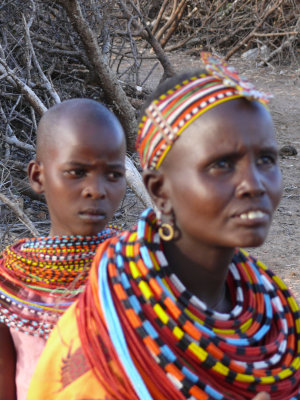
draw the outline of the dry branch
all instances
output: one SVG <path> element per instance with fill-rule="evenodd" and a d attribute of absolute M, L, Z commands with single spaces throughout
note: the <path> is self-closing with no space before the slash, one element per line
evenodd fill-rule
<path fill-rule="evenodd" d="M 270 3 L 266 10 L 266 11 L 254 28 L 243 40 L 231 49 L 226 55 L 225 59 L 227 60 L 249 41 L 255 34 L 258 29 L 263 25 L 265 21 L 269 16 L 271 14 L 280 6 L 283 1 L 284 0 L 279 0 L 274 3 L 272 7 L 271 8 Z"/>
<path fill-rule="evenodd" d="M 134 164 L 129 157 L 126 157 L 125 163 L 126 169 L 126 179 L 129 184 L 130 187 L 146 208 L 147 207 L 153 207 L 153 204 L 149 195 L 144 186 L 142 178 L 140 174 L 137 170 Z"/>
<path fill-rule="evenodd" d="M 172 20 L 170 25 L 167 31 L 165 36 L 161 39 L 161 44 L 163 48 L 164 48 L 167 43 L 174 34 L 183 16 L 187 2 L 186 0 L 183 0 L 178 7 L 174 13 L 173 17 L 169 19 L 171 19 Z"/>
<path fill-rule="evenodd" d="M 10 208 L 11 208 L 13 212 L 17 215 L 18 219 L 28 228 L 32 235 L 37 236 L 39 236 L 39 232 L 35 227 L 31 221 L 18 205 L 18 203 L 16 199 L 12 200 L 10 200 L 7 196 L 0 192 L 0 200 Z"/>
<path fill-rule="evenodd" d="M 43 103 L 31 88 L 24 82 L 18 77 L 15 71 L 10 69 L 6 61 L 5 60 L 0 58 L 0 72 L 7 75 L 7 80 L 17 87 L 22 94 L 24 94 L 27 100 L 32 106 L 36 111 L 38 114 L 42 115 L 47 109 L 45 105 Z"/>
<path fill-rule="evenodd" d="M 130 103 L 124 91 L 119 83 L 115 74 L 109 67 L 104 58 L 99 47 L 95 33 L 87 22 L 82 13 L 81 6 L 78 0 L 57 0 L 64 7 L 67 12 L 68 16 L 74 27 L 80 36 L 83 44 L 85 48 L 86 54 L 101 84 L 102 89 L 108 102 L 114 106 L 127 134 L 127 139 L 128 147 L 130 151 L 134 150 L 135 137 L 137 129 L 137 123 L 134 109 Z"/>
<path fill-rule="evenodd" d="M 163 25 L 161 29 L 158 31 L 156 35 L 155 34 L 156 39 L 160 41 L 164 33 L 165 34 L 168 30 L 168 34 L 170 33 L 170 29 L 171 30 L 173 34 L 182 16 L 184 9 L 185 8 L 187 4 L 187 0 L 181 0 L 179 4 L 180 5 L 177 5 L 177 1 L 175 0 L 173 2 L 173 8 L 170 16 L 167 21 L 165 25 Z"/>
<path fill-rule="evenodd" d="M 132 0 L 130 0 L 130 3 L 140 19 L 142 25 L 144 29 L 141 33 L 141 36 L 149 43 L 161 64 L 164 70 L 163 79 L 173 76 L 175 73 L 175 71 L 167 56 L 159 42 L 153 34 L 144 17 L 134 4 Z M 131 14 L 122 0 L 119 0 L 118 3 L 123 11 L 124 15 L 127 19 L 130 19 Z"/>
<path fill-rule="evenodd" d="M 21 141 L 14 135 L 12 136 L 5 136 L 4 138 L 5 142 L 13 146 L 15 146 L 22 150 L 26 151 L 27 152 L 34 152 L 35 150 L 34 146 L 31 145 L 27 143 Z"/>
<path fill-rule="evenodd" d="M 155 35 L 160 23 L 161 23 L 162 18 L 168 4 L 168 1 L 170 0 L 164 0 L 157 17 L 154 25 L 152 29 L 152 34 Z"/>
<path fill-rule="evenodd" d="M 24 15 L 22 15 L 24 26 L 26 41 L 28 50 L 30 54 L 30 58 L 32 58 L 35 66 L 39 74 L 42 81 L 44 87 L 48 92 L 53 99 L 56 104 L 61 102 L 60 98 L 57 92 L 49 80 L 44 73 L 37 58 L 34 48 L 32 44 L 31 38 L 29 30 L 32 23 L 32 18 L 29 23 L 27 23 Z"/>

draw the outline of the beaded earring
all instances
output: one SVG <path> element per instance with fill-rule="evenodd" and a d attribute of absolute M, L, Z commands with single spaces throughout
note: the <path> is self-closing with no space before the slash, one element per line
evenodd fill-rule
<path fill-rule="evenodd" d="M 160 236 L 162 240 L 167 241 L 171 241 L 173 238 L 174 240 L 175 232 L 173 221 L 170 223 L 162 223 L 162 214 L 161 210 L 158 209 L 156 212 L 157 223 L 159 227 L 158 230 Z"/>

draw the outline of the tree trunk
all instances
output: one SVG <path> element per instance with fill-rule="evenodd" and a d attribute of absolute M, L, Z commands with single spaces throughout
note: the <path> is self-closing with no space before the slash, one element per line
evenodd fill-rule
<path fill-rule="evenodd" d="M 88 23 L 82 14 L 78 0 L 58 0 L 58 1 L 66 11 L 70 20 L 81 39 L 86 53 L 91 65 L 95 68 L 95 72 L 101 84 L 101 86 L 109 105 L 111 105 L 114 111 L 119 118 L 124 128 L 126 134 L 128 151 L 132 153 L 135 149 L 135 144 L 137 129 L 137 120 L 135 110 L 129 101 L 122 87 L 118 81 L 116 76 L 107 64 L 99 47 L 95 33 L 91 29 Z"/>

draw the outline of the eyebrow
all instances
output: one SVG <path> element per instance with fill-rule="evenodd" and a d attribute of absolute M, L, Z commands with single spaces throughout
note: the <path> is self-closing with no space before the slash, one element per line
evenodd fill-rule
<path fill-rule="evenodd" d="M 224 150 L 223 153 L 221 150 L 219 153 L 212 155 L 208 161 L 208 163 L 214 162 L 221 159 L 236 160 L 240 158 L 243 154 L 243 149 L 241 150 L 231 151 L 227 150 L 229 151 Z M 257 153 L 258 155 L 271 154 L 277 157 L 278 157 L 279 151 L 277 147 L 272 145 L 268 145 L 264 147 L 261 147 Z"/>
<path fill-rule="evenodd" d="M 89 167 L 93 166 L 91 163 L 85 162 L 72 161 L 68 161 L 66 164 L 67 166 L 74 167 L 82 167 L 84 166 Z M 125 170 L 125 166 L 121 163 L 111 162 L 112 163 L 108 162 L 107 161 L 106 165 L 112 168 L 116 168 L 123 169 Z"/>
<path fill-rule="evenodd" d="M 116 168 L 125 170 L 125 166 L 121 163 L 107 163 L 108 166 L 112 168 Z"/>
<path fill-rule="evenodd" d="M 227 151 L 225 150 L 222 152 L 221 150 L 219 153 L 216 157 L 235 157 L 240 155 L 241 151 L 243 152 L 243 148 L 242 150 Z M 260 153 L 265 152 L 269 152 L 278 153 L 278 147 L 274 145 L 267 145 L 265 146 L 260 148 L 258 152 Z"/>

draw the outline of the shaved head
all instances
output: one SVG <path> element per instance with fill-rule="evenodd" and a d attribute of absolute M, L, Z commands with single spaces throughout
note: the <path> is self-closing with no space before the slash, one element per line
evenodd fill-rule
<path fill-rule="evenodd" d="M 76 131 L 80 129 L 87 129 L 88 126 L 104 126 L 112 128 L 113 135 L 120 131 L 122 136 L 124 134 L 119 121 L 115 115 L 103 105 L 95 100 L 78 98 L 76 99 L 67 100 L 52 107 L 43 115 L 39 123 L 37 131 L 36 160 L 43 161 L 44 157 L 46 157 L 50 149 L 60 144 L 60 140 L 65 131 Z"/>
<path fill-rule="evenodd" d="M 126 187 L 125 168 L 126 141 L 123 129 L 116 116 L 105 107 L 97 101 L 85 99 L 71 99 L 63 102 L 50 108 L 42 117 L 38 126 L 36 159 L 29 162 L 28 167 L 28 175 L 31 186 L 36 193 L 44 194 L 48 206 L 51 223 L 50 235 L 93 235 L 103 230 L 113 215 L 124 195 Z"/>

